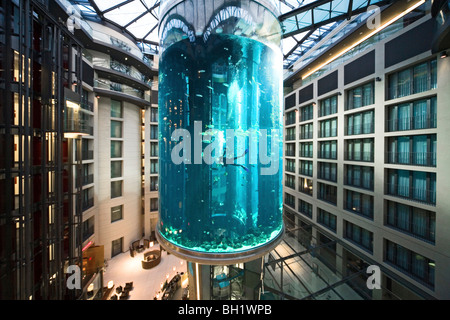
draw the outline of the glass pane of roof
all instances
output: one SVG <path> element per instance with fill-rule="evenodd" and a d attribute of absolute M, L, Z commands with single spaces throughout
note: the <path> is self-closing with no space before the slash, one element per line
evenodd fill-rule
<path fill-rule="evenodd" d="M 340 0 L 336 1 L 333 1 L 331 6 L 332 8 L 332 17 L 342 14 L 346 13 L 348 9 L 348 2 L 345 0 Z"/>
<path fill-rule="evenodd" d="M 147 34 L 152 28 L 155 24 L 158 24 L 158 20 L 157 20 L 149 13 L 147 13 L 135 22 L 131 23 L 127 28 L 130 32 L 134 34 L 138 39 L 140 39 L 147 35 Z"/>
<path fill-rule="evenodd" d="M 95 3 L 100 10 L 103 11 L 104 11 L 112 7 L 121 3 L 125 2 L 125 0 L 96 0 Z"/>
<path fill-rule="evenodd" d="M 141 15 L 147 10 L 140 1 L 133 1 L 133 2 L 126 4 L 104 14 L 104 16 L 109 19 L 117 23 L 122 26 L 126 25 Z"/>

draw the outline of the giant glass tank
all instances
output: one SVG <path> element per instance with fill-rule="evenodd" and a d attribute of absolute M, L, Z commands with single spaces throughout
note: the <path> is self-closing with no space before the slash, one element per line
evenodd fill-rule
<path fill-rule="evenodd" d="M 159 241 L 168 251 L 190 261 L 208 264 L 229 264 L 256 259 L 275 247 L 283 236 L 282 205 L 282 77 L 281 29 L 277 17 L 276 1 L 179 0 L 175 1 L 161 1 L 160 13 L 159 100 L 159 217 L 156 235 Z"/>

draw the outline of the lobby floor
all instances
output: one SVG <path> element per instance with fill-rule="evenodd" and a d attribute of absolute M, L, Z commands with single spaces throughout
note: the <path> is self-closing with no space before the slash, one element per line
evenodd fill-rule
<path fill-rule="evenodd" d="M 146 270 L 142 268 L 141 263 L 145 251 L 141 253 L 137 253 L 133 258 L 128 251 L 116 256 L 108 260 L 106 270 L 104 273 L 104 284 L 106 285 L 110 280 L 114 281 L 115 289 L 119 286 L 124 287 L 127 282 L 133 282 L 133 290 L 131 290 L 129 300 L 153 300 L 156 295 L 160 290 L 161 284 L 166 280 L 168 274 L 168 282 L 177 272 L 186 274 L 187 268 L 187 262 L 171 254 L 167 254 L 167 251 L 162 251 L 161 261 L 159 265 L 151 269 Z M 172 299 L 181 299 L 181 295 L 178 290 Z M 160 245 L 156 245 L 150 250 L 158 250 Z M 187 281 L 185 281 L 182 287 L 186 285 Z M 145 250 L 149 251 L 150 249 Z"/>

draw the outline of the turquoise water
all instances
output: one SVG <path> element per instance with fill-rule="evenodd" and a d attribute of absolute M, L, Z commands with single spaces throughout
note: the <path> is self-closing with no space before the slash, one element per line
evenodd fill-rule
<path fill-rule="evenodd" d="M 176 246 L 195 251 L 217 253 L 246 251 L 264 245 L 278 236 L 282 230 L 282 108 L 281 98 L 282 86 L 282 57 L 278 48 L 274 50 L 258 41 L 232 35 L 211 35 L 205 45 L 203 37 L 198 37 L 194 43 L 187 39 L 173 44 L 164 51 L 160 59 L 159 82 L 159 168 L 160 215 L 157 227 L 161 235 Z M 267 141 L 268 149 L 267 156 L 272 156 L 270 163 L 262 164 L 259 146 L 263 141 Z M 176 129 L 186 129 L 183 139 L 170 138 Z M 181 141 L 185 142 L 184 149 L 174 153 L 178 161 L 174 161 L 172 151 L 177 146 L 182 146 Z M 217 161 L 211 164 L 205 163 L 205 158 L 210 153 Z M 270 140 L 275 133 L 270 130 L 275 128 L 280 137 L 279 141 Z M 263 174 L 263 168 L 270 168 L 276 174 Z M 269 139 L 257 138 L 265 129 Z M 220 160 L 222 152 L 226 155 Z M 278 163 L 272 160 L 278 157 Z M 183 159 L 186 163 L 179 163 Z"/>

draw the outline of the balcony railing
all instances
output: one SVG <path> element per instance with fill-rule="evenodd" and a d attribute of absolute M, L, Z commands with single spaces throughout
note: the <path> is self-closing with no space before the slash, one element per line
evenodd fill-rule
<path fill-rule="evenodd" d="M 307 151 L 303 150 L 303 152 L 301 149 L 300 153 L 300 157 L 312 158 L 313 156 L 313 151 Z"/>
<path fill-rule="evenodd" d="M 285 136 L 285 140 L 287 141 L 291 141 L 296 139 L 295 133 L 293 134 L 288 134 Z"/>
<path fill-rule="evenodd" d="M 414 201 L 423 203 L 435 206 L 436 204 L 436 190 L 429 190 L 421 188 L 418 188 L 389 183 L 387 183 L 385 187 L 385 191 L 387 195 L 389 195 Z"/>
<path fill-rule="evenodd" d="M 94 158 L 94 151 L 92 150 L 82 150 L 81 155 L 81 160 L 93 160 Z M 75 158 L 77 159 L 75 160 L 79 160 L 78 157 L 78 153 Z"/>
<path fill-rule="evenodd" d="M 85 211 L 94 206 L 94 200 L 93 198 L 89 198 L 89 199 L 83 201 L 82 206 L 82 211 Z"/>
<path fill-rule="evenodd" d="M 318 135 L 319 139 L 320 138 L 337 137 L 337 128 L 332 128 L 334 129 L 324 130 L 319 130 Z"/>
<path fill-rule="evenodd" d="M 345 131 L 346 135 L 352 135 L 369 134 L 374 133 L 374 123 L 370 122 L 371 123 L 364 123 L 357 125 L 349 125 L 345 127 Z"/>
<path fill-rule="evenodd" d="M 300 172 L 298 172 L 302 175 L 310 176 L 311 177 L 313 176 L 313 172 L 312 168 L 310 169 L 304 168 L 300 168 Z"/>
<path fill-rule="evenodd" d="M 313 139 L 313 131 L 307 131 L 305 132 L 301 132 L 299 138 L 301 140 L 309 139 Z"/>
<path fill-rule="evenodd" d="M 412 165 L 419 166 L 423 166 L 436 167 L 436 152 L 386 152 L 386 159 L 387 163 L 394 164 Z"/>
<path fill-rule="evenodd" d="M 89 102 L 90 101 L 86 102 L 81 102 L 81 108 L 91 112 L 94 112 L 94 107 L 93 102 Z"/>
<path fill-rule="evenodd" d="M 94 175 L 92 174 L 87 174 L 89 175 L 85 175 L 83 176 L 82 185 L 84 186 L 90 184 L 94 182 Z"/>
<path fill-rule="evenodd" d="M 319 150 L 318 154 L 318 158 L 327 159 L 331 159 L 336 160 L 337 158 L 337 151 L 327 151 Z"/>
<path fill-rule="evenodd" d="M 295 170 L 295 166 L 291 166 L 287 165 L 285 167 L 285 171 L 293 173 L 297 172 Z"/>
<path fill-rule="evenodd" d="M 287 150 L 289 149 L 285 150 L 285 156 L 295 157 L 295 150 Z"/>
<path fill-rule="evenodd" d="M 408 117 L 404 117 L 396 119 L 391 119 L 386 121 L 386 129 L 388 132 L 401 131 L 412 130 L 427 129 L 436 128 L 437 124 L 437 115 L 435 114 L 433 115 L 425 115 Z"/>
<path fill-rule="evenodd" d="M 285 201 L 285 205 L 286 205 L 294 209 L 295 209 L 295 202 L 287 201 Z"/>
<path fill-rule="evenodd" d="M 372 219 L 374 215 L 373 205 L 365 205 L 361 202 L 359 205 L 349 201 L 344 201 L 344 209 L 365 217 L 371 218 Z"/>
<path fill-rule="evenodd" d="M 330 181 L 332 182 L 336 182 L 337 180 L 337 174 L 335 173 L 324 174 L 324 173 L 319 171 L 319 173 L 318 178 L 324 180 Z"/>
<path fill-rule="evenodd" d="M 345 160 L 352 161 L 356 161 L 373 162 L 374 160 L 374 152 L 362 152 L 364 151 L 358 152 L 352 152 L 346 151 L 345 154 Z"/>

